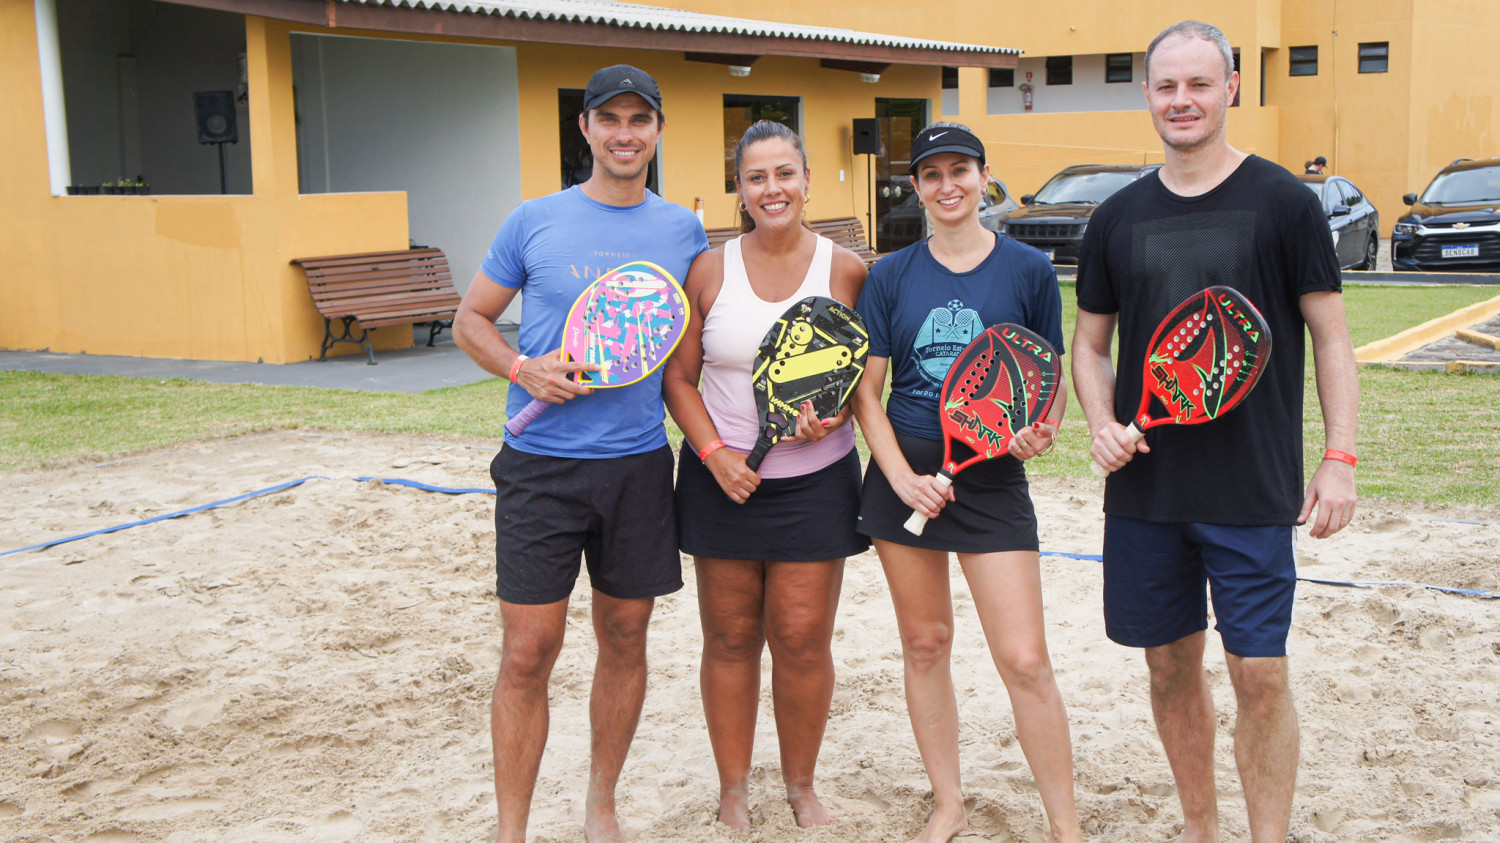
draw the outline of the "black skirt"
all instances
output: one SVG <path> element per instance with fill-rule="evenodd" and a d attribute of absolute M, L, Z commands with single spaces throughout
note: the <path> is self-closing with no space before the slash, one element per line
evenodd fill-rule
<path fill-rule="evenodd" d="M 868 463 L 857 530 L 864 535 L 906 546 L 962 553 L 982 553 L 1039 550 L 1037 522 L 1022 461 L 1008 455 L 970 465 L 954 477 L 955 501 L 947 503 L 937 518 L 931 519 L 920 537 L 906 530 L 903 525 L 913 511 L 903 503 L 873 458 Z M 935 474 L 942 466 L 943 442 L 897 434 L 897 441 L 911 468 L 919 474 Z"/>
<path fill-rule="evenodd" d="M 727 496 L 696 454 L 685 443 L 679 456 L 676 495 L 679 543 L 682 552 L 709 558 L 796 562 L 841 559 L 867 550 L 869 541 L 854 530 L 860 502 L 860 461 L 853 449 L 841 459 L 818 471 L 796 477 L 764 479 L 744 504 L 737 504 Z"/>

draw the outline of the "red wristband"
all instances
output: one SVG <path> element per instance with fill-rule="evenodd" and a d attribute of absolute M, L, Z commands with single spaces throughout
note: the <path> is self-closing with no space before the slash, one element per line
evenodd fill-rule
<path fill-rule="evenodd" d="M 718 450 L 727 446 L 721 439 L 715 439 L 697 453 L 701 461 L 706 461 L 707 457 Z"/>
<path fill-rule="evenodd" d="M 1342 451 L 1334 449 L 1326 449 L 1322 459 L 1329 459 L 1343 462 L 1353 467 L 1357 465 L 1358 459 L 1355 455 Z"/>
<path fill-rule="evenodd" d="M 516 381 L 519 375 L 522 364 L 530 358 L 523 354 L 518 354 L 510 368 L 508 380 L 512 382 Z"/>

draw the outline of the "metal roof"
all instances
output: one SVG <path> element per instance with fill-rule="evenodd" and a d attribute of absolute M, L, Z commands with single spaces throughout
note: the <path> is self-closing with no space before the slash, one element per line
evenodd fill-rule
<path fill-rule="evenodd" d="M 605 25 L 632 29 L 737 35 L 832 42 L 903 49 L 1020 55 L 1020 49 L 904 37 L 837 28 L 780 23 L 604 0 L 533 0 L 529 2 L 501 2 L 490 0 L 337 0 L 342 5 L 379 6 L 548 21 Z"/>

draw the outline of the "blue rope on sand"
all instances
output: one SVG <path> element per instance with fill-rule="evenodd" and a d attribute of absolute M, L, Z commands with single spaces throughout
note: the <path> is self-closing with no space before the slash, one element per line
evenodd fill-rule
<path fill-rule="evenodd" d="M 441 487 L 410 480 L 390 478 L 379 478 L 366 476 L 353 478 L 358 482 L 376 481 L 382 484 L 404 486 L 421 490 L 453 495 L 464 494 L 496 494 L 495 489 L 483 488 L 461 488 Z"/>
<path fill-rule="evenodd" d="M 308 477 L 222 500 L 140 521 L 107 528 L 1 553 L 0 557 L 28 551 L 45 549 L 58 545 L 191 514 L 292 488 L 314 479 L 330 479 L 325 477 Z M 1370 588 L 1389 586 L 1427 589 L 1445 593 L 1489 599 L 1500 599 L 1500 590 L 1459 588 L 1400 582 L 1374 581 L 1348 581 L 1298 577 L 1298 581 L 1343 587 Z M 451 495 L 468 494 L 495 494 L 494 489 L 442 487 L 405 479 L 362 476 L 353 479 L 357 482 L 376 482 Z M 1040 555 L 1087 561 L 1102 562 L 1102 556 L 1095 554 L 1083 554 L 1049 551 L 1042 551 Z"/>
<path fill-rule="evenodd" d="M 238 496 L 143 520 L 106 528 L 0 553 L 0 557 L 28 551 L 46 549 L 58 545 L 139 526 L 177 518 L 292 488 L 314 479 L 330 479 L 325 477 L 308 477 L 244 494 Z"/>

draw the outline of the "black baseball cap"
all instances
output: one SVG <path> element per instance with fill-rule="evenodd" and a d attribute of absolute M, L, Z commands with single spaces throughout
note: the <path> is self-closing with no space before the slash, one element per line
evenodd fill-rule
<path fill-rule="evenodd" d="M 661 112 L 661 96 L 656 82 L 649 74 L 633 66 L 621 64 L 597 70 L 590 79 L 585 91 L 583 107 L 586 111 L 598 108 L 613 97 L 626 93 L 634 93 L 642 97 L 654 109 Z"/>
<path fill-rule="evenodd" d="M 956 153 L 977 158 L 982 166 L 985 162 L 985 153 L 984 146 L 976 136 L 964 129 L 951 126 L 933 126 L 922 130 L 913 141 L 911 162 L 909 168 L 909 173 L 915 175 L 919 163 L 926 158 L 939 153 Z"/>
<path fill-rule="evenodd" d="M 1326 157 L 1320 155 L 1314 159 L 1313 164 L 1319 166 L 1327 166 L 1327 161 Z"/>

